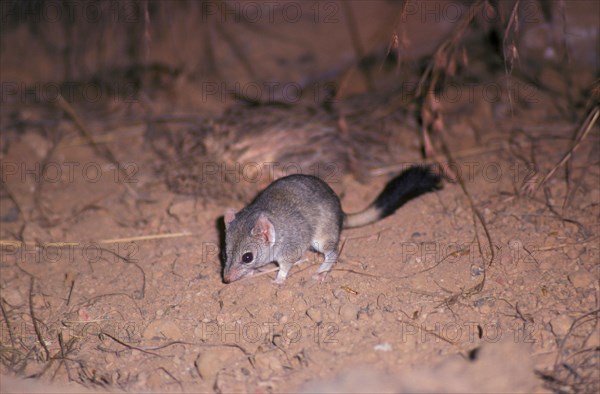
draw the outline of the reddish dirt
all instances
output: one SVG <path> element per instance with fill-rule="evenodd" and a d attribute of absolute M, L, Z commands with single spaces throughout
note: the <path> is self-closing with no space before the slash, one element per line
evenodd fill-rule
<path fill-rule="evenodd" d="M 460 81 L 471 93 L 452 100 L 449 90 L 438 104 L 444 115 L 444 133 L 432 135 L 440 163 L 448 163 L 449 154 L 456 160 L 450 168 L 462 176 L 462 184 L 447 178 L 443 189 L 411 201 L 391 216 L 372 225 L 343 232 L 341 258 L 323 284 L 309 280 L 323 257 L 309 251 L 281 287 L 272 283 L 276 271 L 228 284 L 222 283 L 222 216 L 226 207 L 241 208 L 272 179 L 264 171 L 256 179 L 243 172 L 250 161 L 263 165 L 278 156 L 269 149 L 280 141 L 267 138 L 249 148 L 258 156 L 241 163 L 240 181 L 232 182 L 230 170 L 243 140 L 242 121 L 267 133 L 321 130 L 348 131 L 351 142 L 377 157 L 358 157 L 359 175 L 342 149 L 337 171 L 322 175 L 339 194 L 346 213 L 364 209 L 402 166 L 421 161 L 421 140 L 414 103 L 401 104 L 404 90 L 382 88 L 401 77 L 393 70 L 374 71 L 377 92 L 365 93 L 365 82 L 355 68 L 337 108 L 346 108 L 344 115 L 296 106 L 273 115 L 271 107 L 257 106 L 239 113 L 222 112 L 231 102 L 197 95 L 190 75 L 127 104 L 73 102 L 75 112 L 95 142 L 91 144 L 64 106 L 9 100 L 2 109 L 1 280 L 1 367 L 3 392 L 28 392 L 102 390 L 200 392 L 375 392 L 512 392 L 598 390 L 599 304 L 600 133 L 597 125 L 577 131 L 594 107 L 589 91 L 596 69 L 584 62 L 572 68 L 569 87 L 558 67 L 541 65 L 524 54 L 544 53 L 537 31 L 551 28 L 541 23 L 523 27 L 523 67 L 538 71 L 540 86 L 517 75 L 507 86 L 505 72 L 490 72 L 482 59 L 471 59 L 469 78 L 478 78 L 476 83 Z M 353 57 L 346 33 L 332 34 L 338 25 L 321 24 L 306 39 L 315 58 L 310 70 L 275 58 L 296 59 L 298 52 L 269 52 L 256 37 L 248 49 L 266 52 L 263 71 L 272 69 L 278 80 L 297 80 L 306 75 L 315 76 Z M 393 22 L 398 8 L 382 1 L 381 8 L 364 6 L 355 12 L 363 36 L 375 41 L 379 30 Z M 417 37 L 418 20 L 407 23 L 413 59 L 432 51 L 455 25 L 446 21 Z M 195 193 L 180 193 L 169 187 L 167 170 L 175 165 L 180 173 L 195 174 Z M 598 22 L 587 23 L 585 8 L 570 6 L 568 15 L 582 16 L 572 29 L 596 31 L 591 44 L 598 43 Z M 3 55 L 3 81 L 20 80 L 19 72 L 48 75 L 50 70 L 20 70 Z M 220 53 L 221 74 L 244 75 L 244 66 L 231 55 Z M 579 139 L 583 140 L 568 161 L 541 183 Z M 497 100 L 487 99 L 485 86 L 494 86 L 501 94 Z M 299 27 L 279 21 L 282 38 Z M 320 157 L 339 153 L 335 146 L 324 144 Z M 218 164 L 210 175 L 197 169 L 204 163 Z M 371 127 L 382 140 L 351 140 L 369 135 Z M 571 44 L 573 53 L 589 44 L 583 40 Z M 154 56 L 166 44 L 157 38 Z M 333 37 L 321 46 L 314 37 Z M 179 155 L 182 140 L 186 156 Z"/>

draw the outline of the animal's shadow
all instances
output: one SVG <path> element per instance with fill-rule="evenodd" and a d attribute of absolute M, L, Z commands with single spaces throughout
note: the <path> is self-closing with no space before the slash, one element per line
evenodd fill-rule
<path fill-rule="evenodd" d="M 224 271 L 226 262 L 225 242 L 226 240 L 226 231 L 224 219 L 224 216 L 219 216 L 215 221 L 215 226 L 216 226 L 219 238 L 219 258 L 221 265 L 221 279 L 223 280 Z"/>

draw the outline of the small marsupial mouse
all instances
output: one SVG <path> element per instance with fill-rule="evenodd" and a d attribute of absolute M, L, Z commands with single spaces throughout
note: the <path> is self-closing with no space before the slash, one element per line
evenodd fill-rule
<path fill-rule="evenodd" d="M 227 209 L 224 216 L 226 231 L 226 261 L 224 269 L 224 282 L 229 283 L 253 274 L 259 268 L 272 262 L 278 262 L 279 268 L 275 283 L 282 285 L 295 262 L 301 259 L 306 250 L 311 249 L 324 255 L 324 260 L 315 275 L 324 276 L 338 260 L 338 247 L 341 230 L 367 225 L 392 214 L 407 201 L 423 194 L 440 188 L 441 178 L 426 166 L 412 166 L 389 182 L 381 193 L 370 206 L 361 212 L 353 214 L 345 214 L 342 210 L 340 200 L 327 183 L 314 176 L 298 174 L 287 176 L 276 180 L 264 190 L 246 207 L 237 213 L 232 209 Z"/>

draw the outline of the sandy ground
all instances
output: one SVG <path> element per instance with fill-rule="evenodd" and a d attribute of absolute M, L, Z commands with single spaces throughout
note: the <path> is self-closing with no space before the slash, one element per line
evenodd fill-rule
<path fill-rule="evenodd" d="M 599 297 L 600 137 L 598 126 L 578 130 L 592 109 L 587 96 L 556 95 L 566 84 L 556 68 L 538 68 L 544 88 L 516 78 L 509 97 L 504 72 L 490 73 L 475 59 L 471 73 L 480 79 L 457 101 L 449 90 L 439 104 L 445 114 L 443 135 L 432 134 L 439 163 L 454 158 L 450 173 L 461 175 L 462 183 L 446 178 L 443 189 L 409 202 L 393 215 L 370 226 L 343 232 L 341 258 L 323 284 L 310 281 L 322 257 L 309 251 L 281 287 L 271 283 L 277 270 L 229 284 L 222 283 L 222 216 L 226 207 L 239 209 L 272 180 L 265 164 L 279 159 L 280 169 L 316 171 L 303 151 L 294 159 L 278 156 L 276 152 L 295 152 L 294 139 L 312 136 L 327 149 L 312 154 L 335 166 L 318 172 L 340 196 L 345 212 L 356 212 L 367 206 L 395 173 L 410 163 L 423 162 L 418 120 L 410 104 L 400 105 L 403 89 L 368 94 L 361 77 L 352 86 L 359 100 L 341 99 L 342 114 L 309 107 L 273 108 L 263 105 L 215 115 L 206 109 L 225 108 L 230 101 L 214 100 L 193 113 L 199 96 L 191 96 L 185 111 L 173 109 L 188 98 L 189 86 L 175 97 L 169 88 L 130 103 L 64 106 L 13 102 L 2 110 L 1 275 L 1 392 L 167 391 L 180 392 L 440 392 L 513 392 L 597 390 L 599 386 Z M 350 130 L 346 142 L 363 148 L 353 165 L 347 151 L 314 130 L 338 133 Z M 584 67 L 571 80 L 574 93 L 591 85 L 594 72 Z M 194 185 L 184 193 L 169 182 L 173 167 Z M 582 141 L 566 164 L 544 179 L 578 140 Z M 308 71 L 283 63 L 291 80 Z M 376 83 L 384 86 L 399 75 L 386 73 Z M 257 134 L 246 142 L 243 128 L 249 124 Z M 488 86 L 498 88 L 499 98 L 490 100 Z M 322 65 L 333 63 L 324 55 Z M 380 139 L 365 139 L 374 132 Z"/>

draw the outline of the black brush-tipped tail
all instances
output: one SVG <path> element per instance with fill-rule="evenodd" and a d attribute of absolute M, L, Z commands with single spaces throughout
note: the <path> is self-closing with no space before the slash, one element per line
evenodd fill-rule
<path fill-rule="evenodd" d="M 437 190 L 441 188 L 441 177 L 437 174 L 435 174 L 430 166 L 413 166 L 404 171 L 399 175 L 390 181 L 372 204 L 365 210 L 357 214 L 346 215 L 344 222 L 344 228 L 351 228 L 363 226 L 374 222 L 392 214 L 408 201 L 429 192 Z"/>
<path fill-rule="evenodd" d="M 400 207 L 408 201 L 424 194 L 441 188 L 441 179 L 439 175 L 435 174 L 429 166 L 412 166 L 390 181 L 374 202 L 373 204 L 381 213 L 380 219 L 392 214 Z"/>

